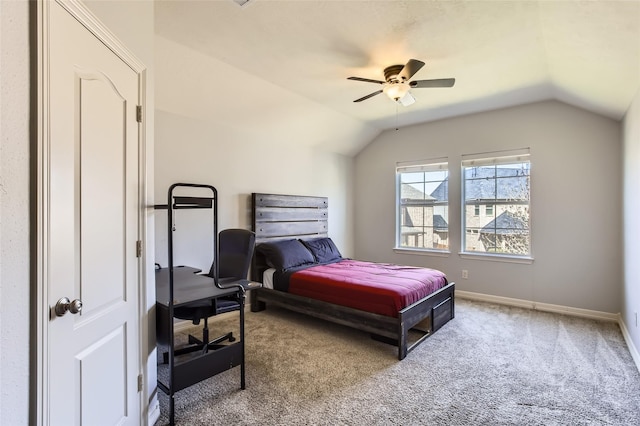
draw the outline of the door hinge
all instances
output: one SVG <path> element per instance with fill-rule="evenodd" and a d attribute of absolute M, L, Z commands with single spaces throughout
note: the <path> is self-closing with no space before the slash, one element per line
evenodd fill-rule
<path fill-rule="evenodd" d="M 137 106 L 136 107 L 136 118 L 137 122 L 142 123 L 143 119 L 142 111 L 143 113 L 142 107 L 143 106 L 139 105 Z"/>
<path fill-rule="evenodd" d="M 142 242 L 141 240 L 137 240 L 136 243 L 136 257 L 138 257 L 138 258 L 142 256 Z"/>
<path fill-rule="evenodd" d="M 143 375 L 139 373 L 137 382 L 138 388 L 138 392 L 141 392 L 143 389 Z"/>

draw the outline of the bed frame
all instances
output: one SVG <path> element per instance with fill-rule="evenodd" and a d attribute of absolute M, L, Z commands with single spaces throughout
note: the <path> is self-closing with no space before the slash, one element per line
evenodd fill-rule
<path fill-rule="evenodd" d="M 410 351 L 454 317 L 454 300 L 455 284 L 451 283 L 438 291 L 399 311 L 397 318 L 385 316 L 265 288 L 251 290 L 251 310 L 255 312 L 264 310 L 267 304 L 271 304 L 367 332 L 374 338 L 398 346 L 398 360 L 403 360 Z M 252 229 L 256 234 L 256 246 L 261 243 L 296 238 L 308 239 L 328 236 L 328 199 L 324 197 L 317 197 L 252 193 Z M 263 255 L 256 251 L 252 263 L 251 280 L 262 282 L 262 273 L 268 268 Z M 409 342 L 409 330 L 418 333 L 418 338 Z"/>

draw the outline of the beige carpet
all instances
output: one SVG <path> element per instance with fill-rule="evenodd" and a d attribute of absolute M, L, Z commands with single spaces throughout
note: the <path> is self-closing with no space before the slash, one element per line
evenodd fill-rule
<path fill-rule="evenodd" d="M 456 317 L 401 361 L 397 361 L 397 348 L 373 340 L 360 332 L 276 308 L 247 315 L 246 325 L 247 389 L 241 391 L 238 367 L 176 393 L 176 424 L 183 425 L 640 425 L 640 376 L 616 324 L 483 303 L 457 300 Z M 162 415 L 157 425 L 167 424 L 168 397 L 159 391 Z M 230 317 L 214 325 L 220 331 L 232 328 L 236 321 Z M 166 368 L 159 364 L 159 375 Z"/>

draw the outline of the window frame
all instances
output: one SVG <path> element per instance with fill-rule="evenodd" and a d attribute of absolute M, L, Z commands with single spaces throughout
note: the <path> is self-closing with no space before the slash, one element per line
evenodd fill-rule
<path fill-rule="evenodd" d="M 460 218 L 461 234 L 461 246 L 459 254 L 462 258 L 475 258 L 482 257 L 493 260 L 521 263 L 531 263 L 533 259 L 532 221 L 531 216 L 532 197 L 531 184 L 532 180 L 531 165 L 531 159 L 529 148 L 524 148 L 516 150 L 491 152 L 477 154 L 463 155 L 461 163 L 461 214 Z M 526 207 L 528 216 L 527 228 L 528 232 L 528 251 L 524 255 L 512 252 L 504 252 L 476 251 L 467 249 L 467 238 L 469 232 L 478 227 L 468 226 L 467 207 L 467 169 L 473 167 L 509 165 L 519 163 L 528 163 L 528 190 Z M 498 205 L 522 204 L 518 202 L 500 201 L 497 197 L 493 200 L 482 200 L 485 205 L 484 213 L 486 217 L 486 207 L 492 204 L 494 221 L 498 212 Z M 501 177 L 494 175 L 492 180 L 496 181 Z M 468 215 L 473 215 L 475 209 Z"/>
<path fill-rule="evenodd" d="M 448 183 L 451 173 L 447 157 L 438 158 L 407 162 L 400 162 L 396 163 L 396 169 L 395 173 L 396 177 L 395 188 L 396 192 L 395 207 L 395 240 L 394 251 L 441 256 L 449 256 L 451 247 L 450 210 L 449 190 Z M 407 215 L 406 204 L 402 204 L 402 173 L 415 173 L 417 172 L 445 172 L 446 176 L 440 183 L 446 182 L 446 203 L 438 202 L 434 202 L 434 205 L 444 206 L 446 227 L 446 248 L 430 247 L 414 247 L 402 245 L 402 237 L 403 217 Z M 436 225 L 432 222 L 430 226 L 421 225 L 424 234 L 424 229 L 430 228 L 433 236 Z M 424 179 L 422 183 L 435 182 Z"/>

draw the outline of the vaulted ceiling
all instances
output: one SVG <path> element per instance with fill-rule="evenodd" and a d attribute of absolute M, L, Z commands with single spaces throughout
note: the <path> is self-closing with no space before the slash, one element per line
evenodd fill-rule
<path fill-rule="evenodd" d="M 260 122 L 261 108 L 251 108 L 248 103 L 264 104 L 286 102 L 292 111 L 303 109 L 320 120 L 336 116 L 334 127 L 345 129 L 344 139 L 333 134 L 313 136 L 317 139 L 343 139 L 331 150 L 349 155 L 356 153 L 382 130 L 542 100 L 555 99 L 618 120 L 623 117 L 640 86 L 640 1 L 375 1 L 251 0 L 242 7 L 234 0 L 165 1 L 155 2 L 156 35 L 211 58 L 223 66 L 224 76 L 212 69 L 218 84 L 232 87 L 246 96 L 226 98 L 222 106 L 244 112 L 238 120 Z M 417 102 L 407 107 L 397 104 L 382 93 L 358 104 L 353 101 L 381 88 L 377 84 L 346 80 L 349 75 L 384 81 L 383 70 L 389 65 L 404 64 L 413 57 L 427 64 L 415 74 L 414 79 L 456 78 L 455 87 L 411 89 Z M 331 125 L 324 122 L 313 131 L 320 132 Z"/>

